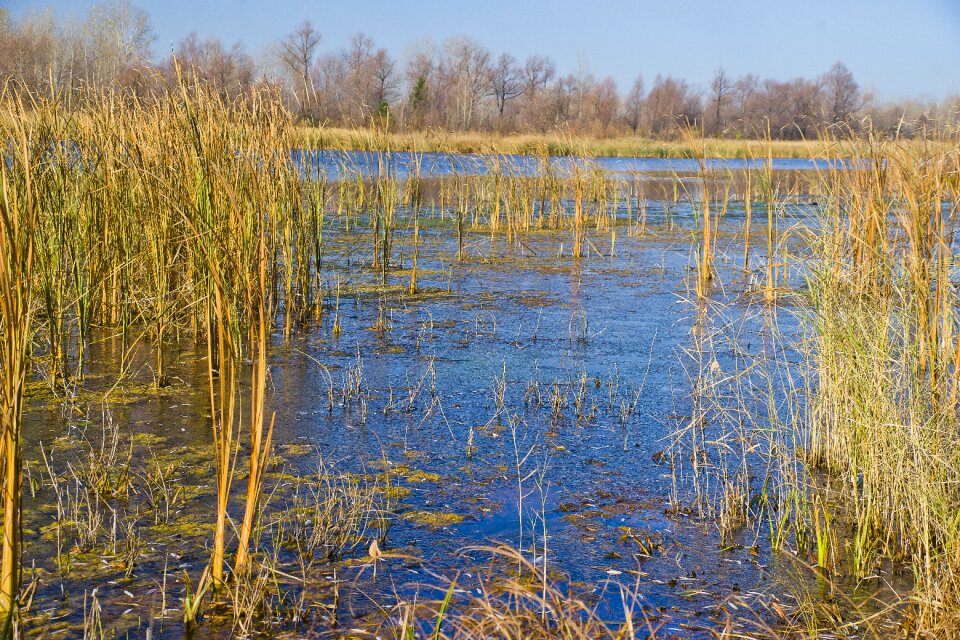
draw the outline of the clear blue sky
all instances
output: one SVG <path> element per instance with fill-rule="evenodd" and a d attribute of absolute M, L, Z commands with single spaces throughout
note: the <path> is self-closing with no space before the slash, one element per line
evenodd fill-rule
<path fill-rule="evenodd" d="M 733 75 L 750 72 L 780 79 L 818 75 L 839 59 L 845 62 L 865 89 L 874 90 L 881 99 L 943 96 L 960 93 L 960 0 L 632 0 L 468 0 L 348 0 L 344 1 L 266 0 L 140 0 L 133 3 L 149 11 L 157 37 L 153 53 L 162 53 L 191 31 L 218 36 L 228 42 L 241 39 L 253 56 L 294 28 L 305 17 L 322 31 L 322 50 L 340 50 L 354 33 L 361 31 L 399 58 L 411 42 L 428 37 L 439 45 L 446 37 L 463 34 L 473 37 L 496 53 L 507 50 L 520 59 L 536 52 L 553 56 L 561 73 L 575 72 L 581 64 L 597 76 L 612 75 L 625 93 L 638 72 L 643 74 L 648 88 L 656 73 L 670 73 L 706 87 L 715 68 L 722 65 Z M 52 5 L 59 13 L 82 14 L 95 0 L 0 0 L 16 14 Z"/>

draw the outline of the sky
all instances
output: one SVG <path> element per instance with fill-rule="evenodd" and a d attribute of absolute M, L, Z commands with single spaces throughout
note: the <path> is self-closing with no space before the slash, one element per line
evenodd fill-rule
<path fill-rule="evenodd" d="M 599 77 L 612 75 L 624 93 L 641 73 L 648 89 L 657 74 L 672 74 L 705 88 L 720 65 L 732 76 L 748 73 L 782 80 L 820 75 L 838 60 L 849 66 L 863 89 L 873 92 L 882 101 L 910 98 L 940 98 L 960 93 L 960 0 L 579 0 L 349 0 L 345 1 L 271 0 L 133 0 L 150 14 L 156 37 L 154 55 L 163 54 L 193 30 L 203 37 L 216 36 L 228 43 L 242 40 L 249 54 L 257 56 L 307 18 L 322 32 L 321 51 L 338 51 L 346 46 L 351 36 L 361 31 L 401 60 L 409 44 L 428 38 L 438 45 L 451 36 L 468 35 L 498 54 L 506 50 L 522 61 L 529 54 L 552 56 L 561 75 L 584 69 Z M 51 6 L 60 14 L 82 15 L 96 0 L 0 0 L 15 15 Z"/>

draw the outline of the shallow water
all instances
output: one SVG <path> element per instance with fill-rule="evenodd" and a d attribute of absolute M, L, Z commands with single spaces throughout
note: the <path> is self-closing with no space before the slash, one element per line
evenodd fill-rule
<path fill-rule="evenodd" d="M 532 176 L 540 174 L 544 168 L 544 160 L 539 157 L 515 154 L 473 154 L 430 152 L 417 153 L 397 151 L 388 152 L 340 151 L 334 150 L 303 150 L 294 152 L 294 161 L 308 175 L 320 173 L 332 178 L 353 174 L 368 176 L 392 174 L 402 178 L 408 176 L 418 167 L 421 176 L 480 175 L 490 173 L 495 167 L 508 174 Z M 552 170 L 563 173 L 568 171 L 575 165 L 592 166 L 614 175 L 697 173 L 701 167 L 695 158 L 613 157 L 574 158 L 567 156 L 549 156 L 547 159 Z M 772 168 L 776 171 L 800 171 L 823 170 L 838 166 L 838 162 L 820 158 L 772 158 Z M 759 169 L 768 165 L 766 159 L 741 159 L 707 158 L 704 165 L 708 170 L 727 171 L 741 171 L 748 168 Z"/>
<path fill-rule="evenodd" d="M 386 478 L 400 487 L 383 548 L 395 556 L 379 563 L 375 581 L 366 557 L 367 536 L 338 563 L 319 563 L 307 572 L 306 599 L 330 603 L 333 580 L 341 581 L 337 623 L 344 628 L 376 625 L 379 607 L 416 596 L 439 598 L 454 575 L 462 589 L 475 589 L 490 557 L 473 547 L 503 544 L 517 547 L 563 582 L 596 592 L 598 611 L 609 620 L 623 617 L 616 590 L 601 590 L 608 579 L 636 584 L 652 619 L 669 635 L 710 638 L 708 630 L 722 624 L 726 599 L 743 592 L 780 592 L 787 575 L 750 527 L 722 545 L 715 523 L 678 508 L 690 489 L 663 459 L 677 425 L 690 421 L 691 359 L 696 311 L 692 302 L 695 219 L 689 203 L 648 202 L 648 234 L 591 232 L 590 255 L 577 263 L 569 257 L 569 232 L 538 231 L 522 235 L 518 245 L 483 230 L 467 232 L 465 262 L 456 263 L 456 238 L 449 223 L 423 215 L 418 297 L 401 294 L 409 280 L 411 231 L 400 228 L 386 294 L 376 293 L 377 277 L 364 262 L 370 235 L 365 225 L 348 232 L 331 219 L 324 270 L 328 291 L 324 315 L 285 345 L 278 331 L 271 359 L 270 409 L 276 411 L 275 455 L 267 485 L 275 490 L 265 509 L 268 514 L 289 506 L 291 478 L 313 472 L 319 456 L 342 472 Z M 188 339 L 169 345 L 171 388 L 149 391 L 151 348 L 101 333 L 90 347 L 86 390 L 68 411 L 36 385 L 27 410 L 26 455 L 33 492 L 28 493 L 25 558 L 40 579 L 25 627 L 40 636 L 73 638 L 96 597 L 104 626 L 132 636 L 180 637 L 185 569 L 195 582 L 209 553 L 213 496 L 205 354 Z M 113 393 L 110 413 L 122 436 L 118 460 L 130 453 L 133 470 L 172 465 L 171 483 L 185 487 L 169 522 L 156 524 L 136 472 L 132 492 L 103 506 L 97 542 L 86 552 L 65 540 L 73 558 L 69 572 L 58 574 L 52 512 L 55 496 L 45 482 L 45 453 L 56 475 L 67 477 L 69 464 L 85 463 L 84 428 L 97 452 L 103 415 L 96 392 L 112 388 L 122 358 L 129 366 L 129 379 Z M 766 259 L 757 241 L 747 275 L 742 268 L 743 208 L 734 203 L 720 225 L 714 304 L 725 307 L 756 350 L 769 334 L 769 314 L 748 295 Z M 143 542 L 131 577 L 119 565 L 126 523 L 132 523 Z M 335 634 L 327 614 L 318 613 L 297 627 L 280 628 L 298 636 Z M 210 615 L 191 637 L 221 637 L 231 633 L 230 622 Z M 778 223 L 784 228 L 812 219 L 809 204 L 791 204 Z M 795 337 L 796 324 L 787 310 L 779 312 L 779 332 Z M 718 350 L 717 367 L 733 367 L 738 354 Z M 347 402 L 342 390 L 352 382 L 360 392 Z M 786 284 L 801 285 L 801 274 L 789 272 Z M 119 527 L 119 550 L 108 542 Z M 755 234 L 765 233 L 765 221 L 756 221 Z M 338 315 L 343 334 L 332 332 Z"/>

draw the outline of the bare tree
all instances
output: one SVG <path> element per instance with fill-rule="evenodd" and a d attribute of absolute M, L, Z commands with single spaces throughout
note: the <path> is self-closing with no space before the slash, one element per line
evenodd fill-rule
<path fill-rule="evenodd" d="M 826 95 L 829 123 L 835 125 L 841 125 L 852 128 L 854 124 L 854 114 L 862 108 L 862 98 L 859 86 L 850 70 L 840 62 L 836 62 L 825 75 L 823 79 Z"/>
<path fill-rule="evenodd" d="M 89 84 L 107 85 L 116 82 L 124 70 L 132 65 L 142 63 L 150 58 L 150 47 L 155 38 L 151 27 L 149 15 L 142 9 L 135 7 L 127 0 L 115 0 L 91 6 L 82 29 L 85 37 L 83 53 L 86 70 L 86 79 Z"/>
<path fill-rule="evenodd" d="M 282 63 L 291 74 L 294 80 L 299 86 L 294 88 L 294 95 L 297 96 L 297 89 L 301 92 L 299 96 L 301 112 L 305 114 L 308 109 L 310 101 L 309 97 L 313 88 L 311 80 L 311 71 L 316 50 L 322 35 L 315 29 L 309 20 L 304 20 L 295 31 L 289 34 L 279 45 L 279 55 Z"/>
<path fill-rule="evenodd" d="M 789 103 L 788 108 L 791 120 L 790 125 L 795 132 L 786 132 L 784 137 L 796 137 L 807 139 L 816 137 L 821 121 L 823 90 L 822 84 L 818 81 L 813 81 L 801 78 L 797 78 L 788 84 Z"/>
<path fill-rule="evenodd" d="M 409 116 L 406 120 L 406 125 L 415 128 L 423 127 L 430 123 L 433 102 L 431 88 L 436 78 L 438 68 L 436 47 L 430 40 L 421 40 L 410 45 L 405 54 L 406 62 L 404 76 L 408 88 L 406 103 L 409 110 Z"/>
<path fill-rule="evenodd" d="M 472 39 L 465 37 L 459 37 L 447 41 L 444 46 L 446 55 L 444 70 L 449 79 L 455 107 L 456 120 L 452 123 L 456 128 L 469 129 L 474 126 L 481 99 L 486 92 L 489 79 L 490 54 L 487 49 Z"/>
<path fill-rule="evenodd" d="M 314 95 L 313 115 L 321 120 L 342 122 L 347 112 L 347 69 L 342 55 L 330 54 L 321 55 L 313 66 L 312 75 L 316 89 Z"/>
<path fill-rule="evenodd" d="M 355 123 L 363 123 L 378 105 L 372 103 L 376 98 L 372 97 L 374 82 L 371 62 L 375 55 L 374 42 L 363 33 L 357 33 L 351 37 L 349 47 L 342 52 L 346 73 L 346 95 L 348 112 L 344 114 L 347 119 Z"/>
<path fill-rule="evenodd" d="M 226 100 L 236 99 L 248 93 L 252 88 L 255 72 L 253 60 L 246 53 L 242 44 L 238 41 L 228 48 L 217 38 L 211 38 L 201 41 L 196 33 L 192 33 L 178 43 L 174 55 L 181 68 L 192 78 L 208 85 Z M 167 73 L 173 73 L 173 62 L 171 59 L 166 65 Z"/>
<path fill-rule="evenodd" d="M 634 81 L 628 93 L 624 102 L 624 119 L 627 125 L 635 135 L 638 133 L 641 125 L 641 119 L 643 111 L 644 93 L 644 84 L 642 76 L 638 75 Z"/>
<path fill-rule="evenodd" d="M 521 123 L 529 129 L 544 131 L 550 127 L 554 121 L 551 112 L 551 102 L 547 90 L 550 83 L 556 75 L 555 63 L 548 57 L 540 55 L 531 55 L 526 60 L 521 71 L 521 80 L 523 84 L 523 92 L 521 100 Z"/>
<path fill-rule="evenodd" d="M 606 134 L 619 109 L 620 102 L 618 89 L 616 83 L 612 77 L 608 76 L 593 88 L 592 95 L 593 114 L 600 129 L 600 134 Z"/>
<path fill-rule="evenodd" d="M 676 133 L 678 125 L 694 125 L 700 121 L 701 109 L 700 97 L 690 87 L 686 81 L 676 79 L 671 76 L 665 77 L 658 75 L 646 99 L 644 117 L 647 129 L 653 136 L 671 136 Z"/>
<path fill-rule="evenodd" d="M 390 103 L 394 100 L 396 88 L 395 62 L 386 50 L 381 48 L 374 55 L 372 62 L 372 72 L 375 82 L 373 98 L 379 114 L 383 116 L 389 111 Z"/>
<path fill-rule="evenodd" d="M 522 71 L 522 79 L 524 86 L 524 92 L 528 94 L 535 94 L 544 91 L 549 83 L 556 75 L 556 70 L 555 63 L 549 58 L 545 56 L 535 54 L 528 57 L 525 62 Z"/>
<path fill-rule="evenodd" d="M 374 44 L 371 38 L 367 37 L 364 33 L 360 32 L 351 37 L 349 46 L 343 53 L 344 60 L 348 68 L 352 72 L 356 72 L 364 68 L 367 63 L 374 55 Z"/>
<path fill-rule="evenodd" d="M 551 86 L 548 118 L 552 125 L 567 123 L 573 119 L 574 115 L 577 87 L 577 79 L 569 74 L 559 78 Z"/>
<path fill-rule="evenodd" d="M 733 107 L 736 114 L 738 131 L 742 134 L 749 135 L 758 135 L 760 131 L 752 128 L 757 126 L 757 120 L 754 116 L 757 109 L 757 95 L 760 82 L 756 75 L 748 74 L 738 78 L 734 84 L 732 95 Z"/>
<path fill-rule="evenodd" d="M 764 135 L 768 130 L 773 137 L 785 139 L 793 139 L 815 137 L 821 124 L 822 100 L 821 84 L 817 81 L 797 78 L 786 82 L 767 79 L 760 85 L 757 95 L 757 109 L 750 127 L 756 134 Z"/>
<path fill-rule="evenodd" d="M 516 60 L 513 56 L 507 53 L 502 53 L 491 67 L 489 72 L 491 93 L 495 99 L 498 118 L 502 118 L 507 101 L 523 94 L 523 85 Z"/>
<path fill-rule="evenodd" d="M 721 135 L 724 129 L 724 120 L 723 116 L 729 101 L 732 88 L 731 80 L 722 66 L 715 71 L 713 79 L 711 83 L 711 103 L 713 120 L 711 130 L 714 135 Z"/>
<path fill-rule="evenodd" d="M 39 13 L 29 13 L 16 24 L 8 23 L 0 34 L 0 79 L 10 79 L 23 86 L 33 89 L 41 89 L 47 87 L 48 81 L 45 76 L 55 73 L 57 62 L 55 51 L 56 40 L 61 39 L 56 31 L 54 15 L 51 8 Z"/>

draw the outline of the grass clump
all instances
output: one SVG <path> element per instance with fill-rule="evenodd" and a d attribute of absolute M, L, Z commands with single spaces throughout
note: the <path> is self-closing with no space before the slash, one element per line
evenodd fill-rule
<path fill-rule="evenodd" d="M 417 524 L 431 528 L 441 528 L 462 523 L 466 518 L 462 515 L 450 512 L 412 511 L 404 514 L 404 518 Z"/>
<path fill-rule="evenodd" d="M 790 310 L 762 304 L 733 307 L 712 299 L 698 300 L 693 335 L 691 417 L 677 428 L 675 446 L 664 456 L 676 473 L 678 511 L 698 514 L 716 522 L 723 549 L 763 541 L 775 552 L 788 552 L 799 566 L 813 569 L 789 588 L 798 590 L 797 606 L 780 622 L 801 636 L 866 629 L 869 636 L 878 637 L 877 618 L 900 627 L 912 638 L 955 634 L 960 627 L 960 444 L 957 427 L 960 384 L 960 299 L 954 284 L 960 151 L 955 143 L 905 144 L 865 139 L 856 143 L 868 150 L 860 160 L 821 171 L 817 219 L 791 232 L 803 248 L 791 257 L 803 284 L 776 299 L 791 304 Z M 873 614 L 851 600 L 827 616 L 822 588 L 839 595 L 868 586 L 876 591 Z M 826 145 L 835 161 L 845 149 Z M 883 577 L 892 573 L 910 576 L 906 581 Z"/>

